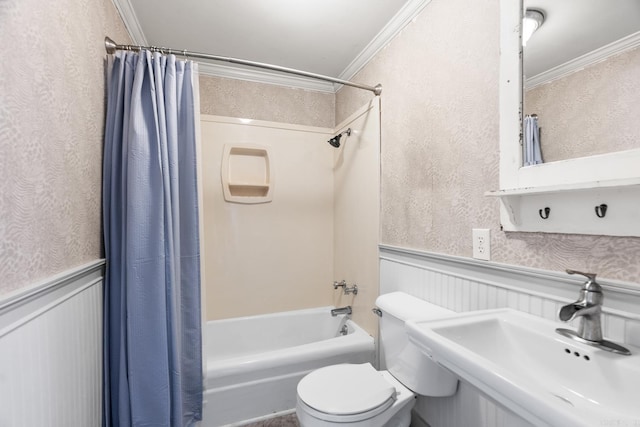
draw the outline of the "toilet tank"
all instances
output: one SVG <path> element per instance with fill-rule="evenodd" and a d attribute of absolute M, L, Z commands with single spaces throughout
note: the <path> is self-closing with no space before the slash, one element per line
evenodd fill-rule
<path fill-rule="evenodd" d="M 428 396 L 449 396 L 455 394 L 458 382 L 457 377 L 435 363 L 410 342 L 404 324 L 408 320 L 426 320 L 443 318 L 456 313 L 401 292 L 394 292 L 379 296 L 376 300 L 376 304 L 382 313 L 380 320 L 380 347 L 388 371 L 403 384 L 417 394 Z"/>

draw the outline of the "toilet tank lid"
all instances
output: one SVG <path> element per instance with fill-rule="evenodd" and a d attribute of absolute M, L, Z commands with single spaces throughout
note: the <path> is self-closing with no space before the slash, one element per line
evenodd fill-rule
<path fill-rule="evenodd" d="M 443 318 L 453 314 L 455 312 L 402 292 L 393 292 L 381 295 L 376 300 L 376 305 L 385 313 L 387 313 L 403 321 L 412 320 L 425 320 Z"/>

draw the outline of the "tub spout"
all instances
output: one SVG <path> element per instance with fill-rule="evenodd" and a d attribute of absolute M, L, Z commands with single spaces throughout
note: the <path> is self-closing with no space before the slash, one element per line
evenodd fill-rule
<path fill-rule="evenodd" d="M 351 306 L 347 306 L 345 307 L 333 309 L 331 311 L 331 315 L 334 317 L 340 314 L 352 315 L 352 310 Z"/>

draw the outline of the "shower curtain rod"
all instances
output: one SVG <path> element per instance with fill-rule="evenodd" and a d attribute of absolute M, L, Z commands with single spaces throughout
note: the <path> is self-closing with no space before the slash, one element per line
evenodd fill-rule
<path fill-rule="evenodd" d="M 382 90 L 382 85 L 379 84 L 374 87 L 314 73 L 299 70 L 275 65 L 240 59 L 215 55 L 161 47 L 150 46 L 148 47 L 136 45 L 122 45 L 116 44 L 110 37 L 105 37 L 105 46 L 107 53 L 112 54 L 118 50 L 139 51 L 145 49 L 154 52 L 158 52 L 164 54 L 180 54 L 186 57 L 213 60 L 245 65 L 297 75 L 327 81 L 366 90 L 373 92 L 376 96 L 380 95 Z"/>

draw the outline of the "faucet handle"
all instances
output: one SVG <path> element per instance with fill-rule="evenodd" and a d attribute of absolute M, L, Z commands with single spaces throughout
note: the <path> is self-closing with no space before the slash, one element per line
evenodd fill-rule
<path fill-rule="evenodd" d="M 574 275 L 574 274 L 581 275 L 586 277 L 591 281 L 595 281 L 596 277 L 596 273 L 587 273 L 569 269 L 567 269 L 565 270 L 567 274 Z"/>
<path fill-rule="evenodd" d="M 597 292 L 601 292 L 601 287 L 596 281 L 596 273 L 588 273 L 567 269 L 566 268 L 566 273 L 572 275 L 576 274 L 584 276 L 589 280 L 584 284 L 583 289 L 590 291 Z"/>

